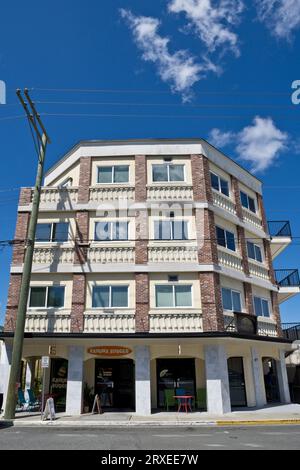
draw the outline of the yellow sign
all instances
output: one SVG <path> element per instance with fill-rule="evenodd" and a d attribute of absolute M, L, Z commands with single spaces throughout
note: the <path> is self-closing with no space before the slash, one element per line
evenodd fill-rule
<path fill-rule="evenodd" d="M 131 353 L 133 351 L 129 348 L 120 346 L 99 346 L 95 347 L 92 347 L 87 350 L 89 354 L 100 356 L 104 356 L 115 357 L 127 355 Z"/>

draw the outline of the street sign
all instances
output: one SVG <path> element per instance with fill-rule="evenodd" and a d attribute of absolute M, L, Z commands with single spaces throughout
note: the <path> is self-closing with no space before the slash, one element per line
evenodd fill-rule
<path fill-rule="evenodd" d="M 44 368 L 49 368 L 50 362 L 50 358 L 47 356 L 42 356 L 41 361 L 41 367 Z"/>

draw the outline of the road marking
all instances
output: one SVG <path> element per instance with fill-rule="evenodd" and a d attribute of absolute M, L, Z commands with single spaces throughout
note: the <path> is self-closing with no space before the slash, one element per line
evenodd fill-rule
<path fill-rule="evenodd" d="M 205 446 L 210 447 L 225 447 L 225 445 L 221 444 L 205 444 Z"/>
<path fill-rule="evenodd" d="M 158 434 L 158 435 L 155 434 L 151 436 L 153 437 L 168 438 L 182 438 L 186 435 L 183 434 L 179 435 Z M 210 437 L 213 435 L 209 434 L 196 434 L 198 435 L 192 434 L 194 435 L 189 435 L 189 438 L 200 437 Z"/>
<path fill-rule="evenodd" d="M 263 446 L 262 445 L 247 443 L 242 443 L 240 444 L 246 447 L 257 448 L 263 448 Z"/>

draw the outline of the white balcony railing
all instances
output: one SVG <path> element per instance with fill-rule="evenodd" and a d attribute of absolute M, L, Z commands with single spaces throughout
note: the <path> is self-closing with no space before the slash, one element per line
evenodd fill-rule
<path fill-rule="evenodd" d="M 263 265 L 258 264 L 249 260 L 249 270 L 251 275 L 265 280 L 269 280 L 269 270 Z"/>
<path fill-rule="evenodd" d="M 52 247 L 40 247 L 36 246 L 34 249 L 33 264 L 66 264 L 73 263 L 74 257 L 74 247 L 60 247 L 56 246 Z"/>
<path fill-rule="evenodd" d="M 276 324 L 272 319 L 268 318 L 259 318 L 258 321 L 257 328 L 257 332 L 259 336 L 263 336 L 276 337 L 278 336 L 276 325 Z M 228 311 L 225 315 L 224 313 L 224 318 L 225 330 L 231 332 L 235 332 L 237 331 L 235 319 L 233 314 L 229 314 Z"/>
<path fill-rule="evenodd" d="M 241 256 L 234 252 L 230 253 L 229 252 L 224 250 L 224 251 L 220 248 L 218 248 L 218 256 L 219 264 L 223 266 L 241 271 L 243 270 L 242 260 Z"/>
<path fill-rule="evenodd" d="M 243 216 L 244 221 L 249 223 L 253 225 L 257 228 L 262 229 L 262 222 L 260 218 L 257 215 L 250 211 L 245 208 L 242 208 Z"/>
<path fill-rule="evenodd" d="M 87 258 L 89 263 L 101 264 L 106 263 L 135 263 L 135 251 L 134 247 L 106 247 L 108 246 L 102 247 L 95 247 L 97 246 L 88 248 L 88 253 Z"/>
<path fill-rule="evenodd" d="M 63 209 L 63 206 L 72 204 L 77 202 L 78 192 L 78 188 L 74 187 L 63 188 L 53 187 L 44 187 L 41 189 L 40 204 L 42 205 L 53 204 L 57 204 L 55 205 L 61 204 Z"/>
<path fill-rule="evenodd" d="M 147 199 L 153 201 L 193 201 L 193 187 L 190 185 L 170 185 L 164 184 L 166 185 L 151 185 L 147 186 Z"/>
<path fill-rule="evenodd" d="M 70 316 L 70 312 L 61 312 L 49 313 L 35 312 L 29 311 L 26 316 L 25 329 L 26 332 L 45 333 L 66 333 L 70 332 L 71 321 Z"/>
<path fill-rule="evenodd" d="M 150 333 L 170 333 L 199 332 L 203 332 L 203 326 L 202 317 L 201 313 L 189 313 L 177 313 L 150 313 L 149 317 L 150 319 Z"/>
<path fill-rule="evenodd" d="M 236 210 L 235 203 L 228 197 L 217 191 L 212 190 L 213 198 L 213 204 L 233 214 L 236 214 Z"/>
<path fill-rule="evenodd" d="M 87 333 L 135 333 L 135 316 L 133 312 L 100 313 L 93 311 L 87 311 L 84 315 L 84 332 Z"/>
<path fill-rule="evenodd" d="M 96 186 L 94 187 L 90 187 L 90 193 L 89 198 L 91 202 L 105 202 L 123 200 L 129 200 L 133 201 L 135 198 L 135 186 Z"/>
<path fill-rule="evenodd" d="M 148 254 L 149 262 L 156 263 L 171 263 L 175 262 L 186 263 L 198 263 L 198 254 L 196 246 L 163 246 L 152 246 L 148 248 Z"/>

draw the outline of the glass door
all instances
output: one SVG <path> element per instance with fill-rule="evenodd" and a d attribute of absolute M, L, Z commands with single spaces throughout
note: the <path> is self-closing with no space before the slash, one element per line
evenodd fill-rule
<path fill-rule="evenodd" d="M 233 357 L 228 359 L 228 367 L 229 381 L 231 404 L 232 407 L 243 407 L 247 406 L 246 393 L 245 380 L 244 375 L 243 358 L 241 357 Z"/>
<path fill-rule="evenodd" d="M 186 395 L 191 395 L 195 396 L 195 359 L 157 359 L 157 403 L 158 407 L 164 407 L 165 399 L 165 390 L 174 390 L 174 395 L 178 393 Z"/>

